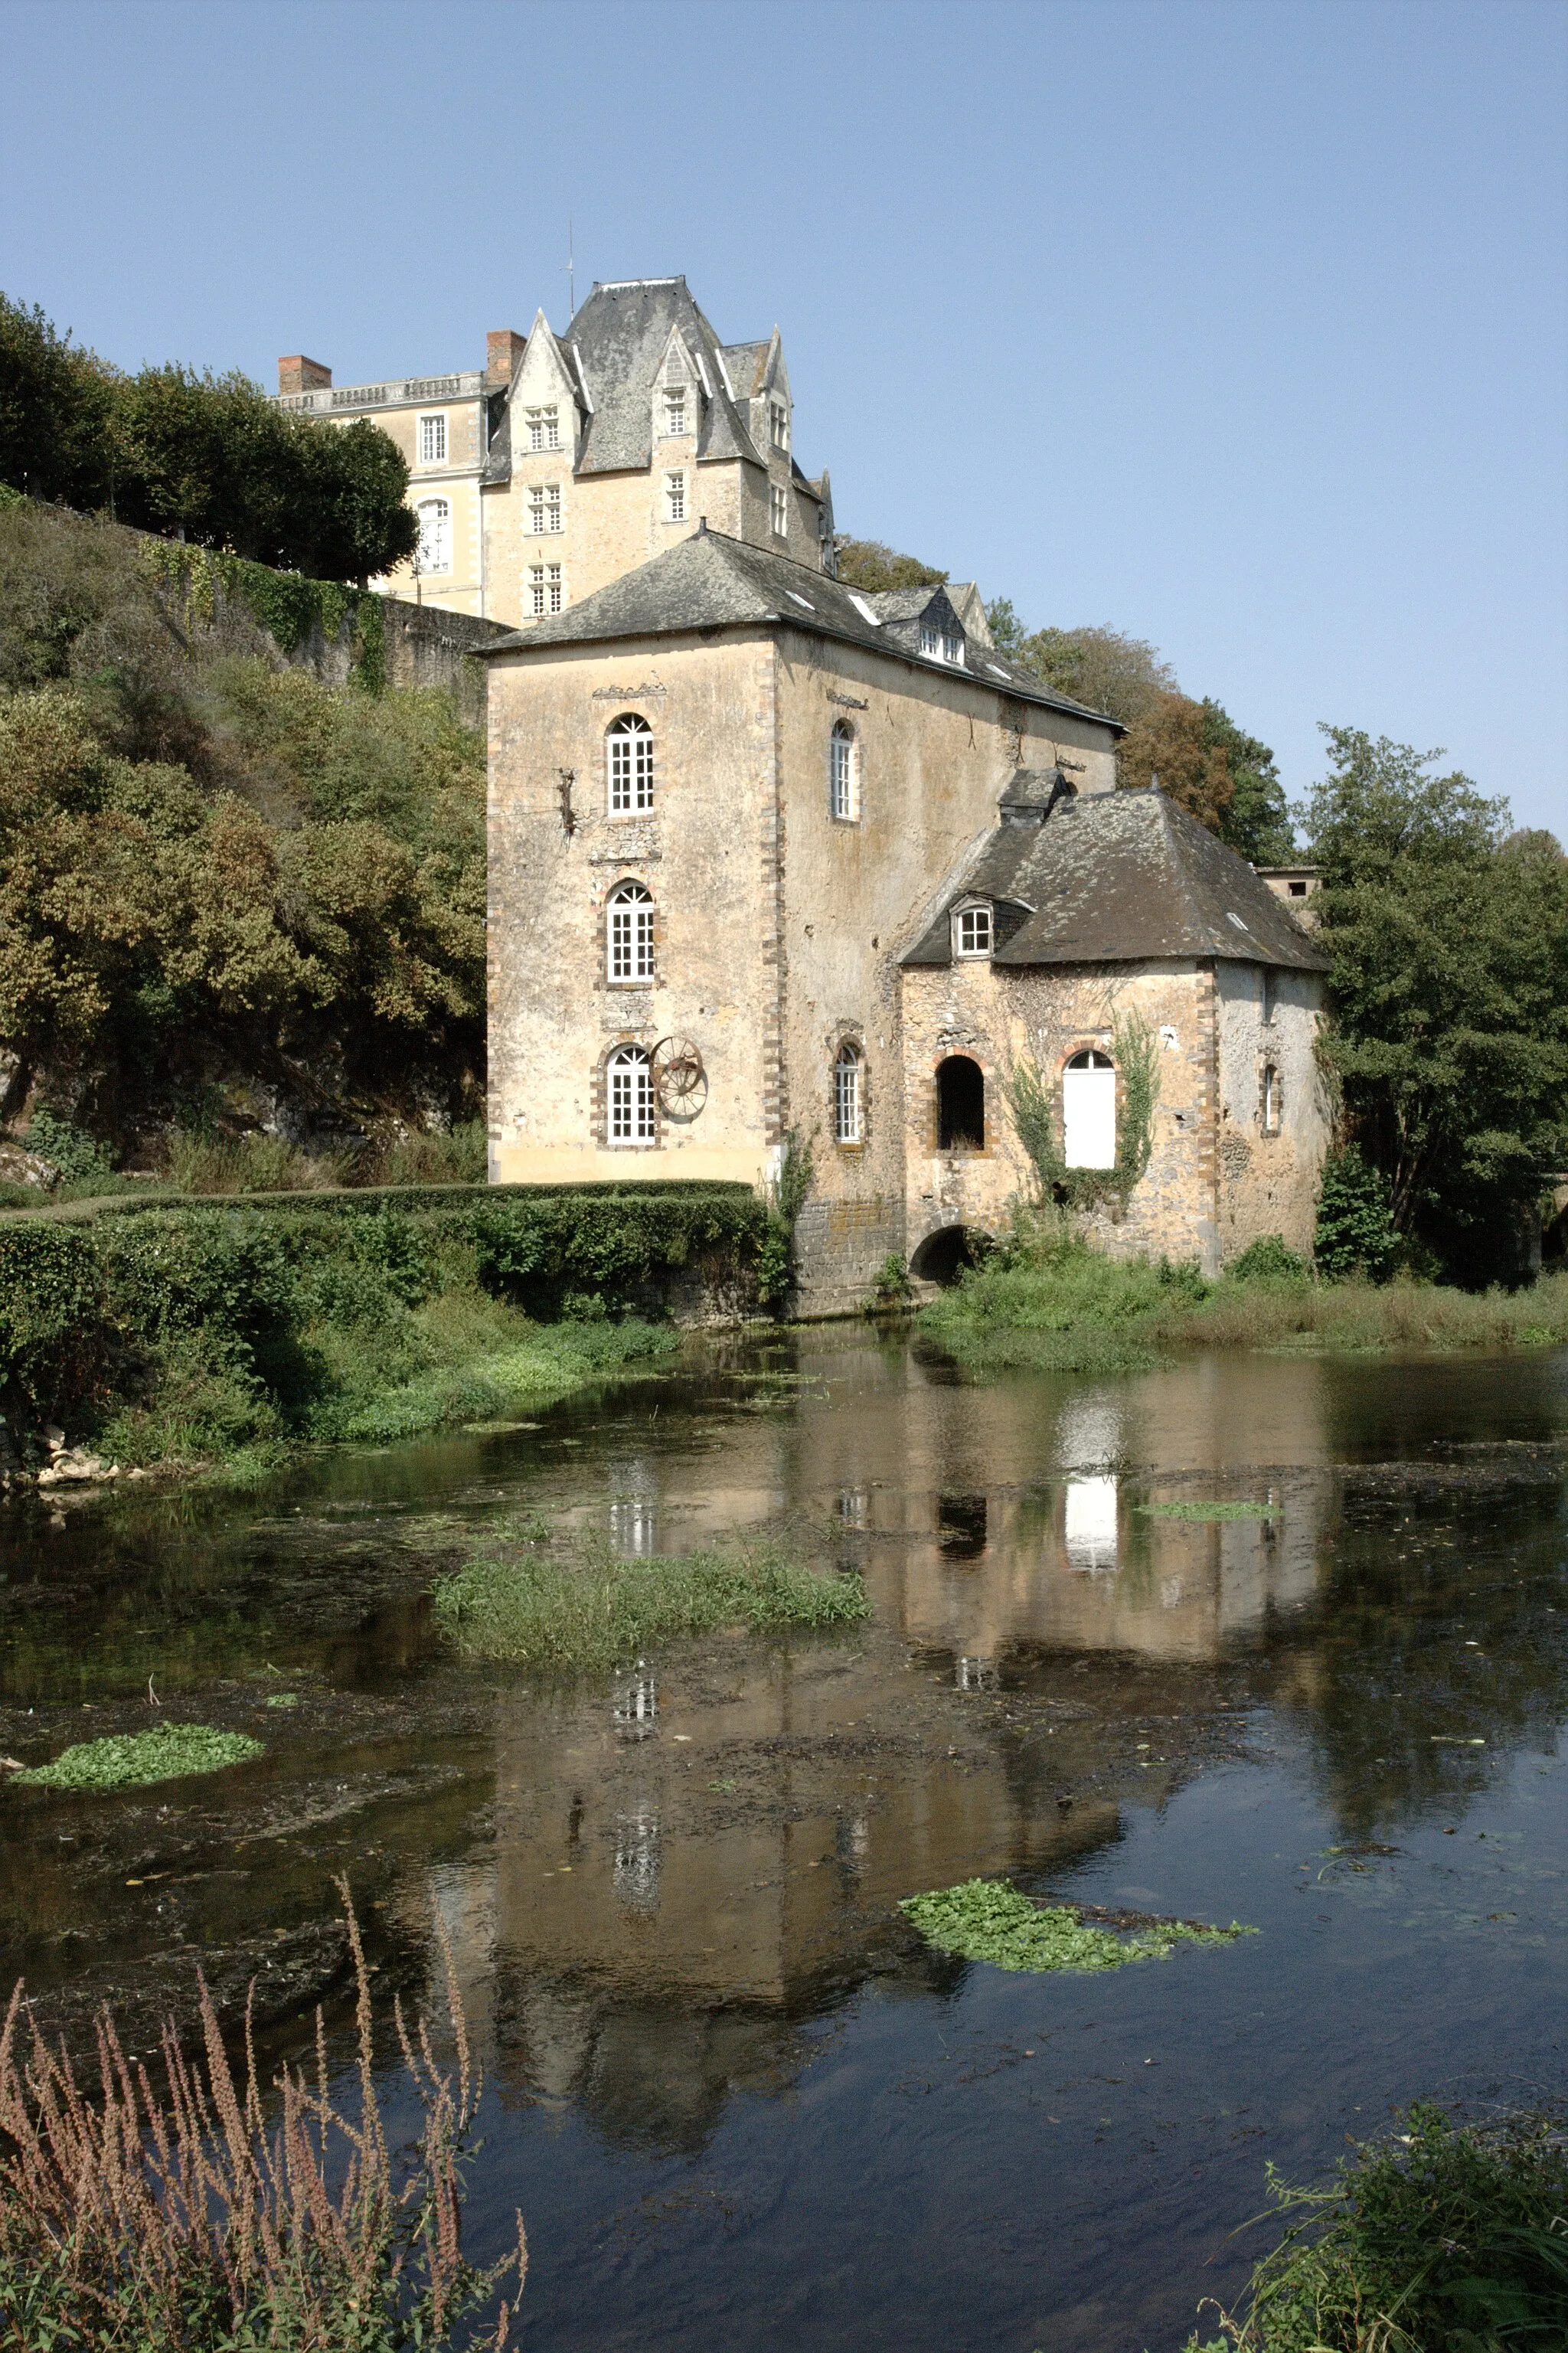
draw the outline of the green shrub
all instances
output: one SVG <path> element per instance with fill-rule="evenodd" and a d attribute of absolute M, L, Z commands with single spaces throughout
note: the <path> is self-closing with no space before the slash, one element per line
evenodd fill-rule
<path fill-rule="evenodd" d="M 100 1253 L 93 1229 L 43 1219 L 0 1227 L 0 1387 L 8 1414 L 25 1423 L 42 1424 L 96 1394 L 105 1372 L 113 1337 Z"/>
<path fill-rule="evenodd" d="M 1400 1245 L 1386 1178 L 1352 1145 L 1330 1155 L 1322 1166 L 1318 1200 L 1314 1255 L 1319 1272 L 1331 1281 L 1361 1277 L 1377 1282 L 1387 1279 L 1397 1261 Z"/>
<path fill-rule="evenodd" d="M 1405 2132 L 1386 2143 L 1359 2145 L 1325 2189 L 1290 2189 L 1269 2168 L 1269 2197 L 1279 2211 L 1302 2217 L 1253 2274 L 1243 2316 L 1225 2318 L 1227 2343 L 1250 2353 L 1492 2353 L 1568 2343 L 1568 2143 L 1550 2121 L 1537 2118 L 1500 2126 L 1458 2126 L 1434 2104 L 1411 2108 Z"/>
<path fill-rule="evenodd" d="M 1287 1245 L 1280 1234 L 1273 1233 L 1258 1238 L 1242 1251 L 1226 1271 L 1235 1279 L 1241 1282 L 1275 1279 L 1303 1280 L 1311 1272 L 1308 1261 Z"/>
<path fill-rule="evenodd" d="M 63 1185 L 89 1188 L 111 1184 L 115 1175 L 114 1162 L 96 1138 L 42 1104 L 30 1116 L 26 1146 L 57 1167 Z"/>

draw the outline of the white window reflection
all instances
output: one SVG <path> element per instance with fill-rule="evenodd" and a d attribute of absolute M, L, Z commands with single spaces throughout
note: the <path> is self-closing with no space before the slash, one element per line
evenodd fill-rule
<path fill-rule="evenodd" d="M 610 1506 L 610 1535 L 615 1550 L 623 1557 L 650 1557 L 657 1552 L 657 1510 L 653 1498 L 633 1496 L 615 1498 Z"/>
<path fill-rule="evenodd" d="M 960 1692 L 972 1692 L 995 1688 L 997 1679 L 994 1659 L 978 1655 L 961 1655 L 955 1662 L 955 1685 Z"/>
<path fill-rule="evenodd" d="M 1090 1573 L 1100 1573 L 1116 1567 L 1118 1551 L 1118 1480 L 1111 1474 L 1070 1480 L 1066 1490 L 1066 1548 L 1069 1568 Z"/>
<path fill-rule="evenodd" d="M 658 1710 L 656 1681 L 653 1673 L 640 1661 L 636 1673 L 615 1691 L 613 1701 L 613 1719 L 616 1731 L 624 1736 L 637 1738 L 645 1736 L 654 1729 Z"/>
<path fill-rule="evenodd" d="M 845 1525 L 858 1529 L 868 1528 L 870 1518 L 869 1493 L 863 1487 L 853 1487 L 842 1491 L 838 1498 L 837 1509 L 840 1520 Z"/>
<path fill-rule="evenodd" d="M 661 1828 L 658 1814 L 648 1803 L 640 1802 L 632 1810 L 616 1816 L 613 1883 L 616 1894 L 626 1905 L 639 1909 L 650 1909 L 658 1904 L 661 1859 Z"/>

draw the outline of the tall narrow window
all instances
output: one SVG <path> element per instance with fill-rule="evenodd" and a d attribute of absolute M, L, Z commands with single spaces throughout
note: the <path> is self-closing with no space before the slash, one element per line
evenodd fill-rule
<path fill-rule="evenodd" d="M 771 491 L 772 531 L 776 535 L 787 537 L 788 524 L 787 493 L 783 488 L 774 485 Z"/>
<path fill-rule="evenodd" d="M 531 614 L 535 618 L 560 613 L 563 607 L 563 588 L 562 566 L 557 564 L 531 565 L 530 569 L 530 582 Z"/>
<path fill-rule="evenodd" d="M 784 405 L 775 401 L 770 404 L 771 436 L 773 447 L 781 451 L 787 451 L 789 445 L 789 426 L 788 410 Z"/>
<path fill-rule="evenodd" d="M 611 894 L 607 908 L 607 974 L 611 984 L 634 985 L 649 982 L 654 976 L 654 906 L 650 892 L 640 882 L 629 881 L 619 885 Z"/>
<path fill-rule="evenodd" d="M 862 1061 L 858 1050 L 850 1043 L 841 1047 L 834 1066 L 834 1104 L 835 1141 L 841 1145 L 857 1145 L 862 1142 Z"/>
<path fill-rule="evenodd" d="M 653 805 L 654 770 L 654 736 L 647 722 L 635 714 L 625 714 L 611 723 L 606 737 L 608 751 L 608 807 L 611 814 L 649 809 Z"/>
<path fill-rule="evenodd" d="M 984 1082 L 982 1069 L 970 1056 L 953 1055 L 945 1058 L 937 1068 L 938 1147 L 942 1151 L 984 1150 Z"/>
<path fill-rule="evenodd" d="M 940 633 L 933 628 L 922 624 L 920 632 L 920 651 L 921 655 L 933 659 L 941 659 L 942 641 Z"/>
<path fill-rule="evenodd" d="M 687 430 L 687 399 L 684 386 L 667 390 L 664 396 L 665 410 L 664 431 L 667 436 L 683 436 Z"/>
<path fill-rule="evenodd" d="M 423 575 L 448 574 L 451 569 L 450 505 L 444 498 L 423 501 L 416 510 L 419 526 L 418 569 Z"/>
<path fill-rule="evenodd" d="M 626 1045 L 613 1052 L 606 1066 L 608 1141 L 613 1145 L 647 1145 L 657 1140 L 650 1057 L 643 1048 Z"/>
<path fill-rule="evenodd" d="M 535 535 L 560 533 L 563 527 L 562 492 L 559 485 L 536 485 L 530 490 L 530 530 Z"/>
<path fill-rule="evenodd" d="M 858 820 L 860 811 L 858 747 L 853 730 L 847 722 L 835 723 L 830 734 L 830 812 L 834 818 L 846 821 Z"/>
<path fill-rule="evenodd" d="M 1116 1165 L 1116 1071 L 1110 1058 L 1092 1049 L 1075 1055 L 1063 1071 L 1064 1158 L 1068 1167 L 1110 1168 Z"/>
<path fill-rule="evenodd" d="M 418 440 L 419 462 L 423 465 L 446 463 L 447 453 L 447 420 L 444 414 L 420 416 L 418 422 Z"/>
<path fill-rule="evenodd" d="M 1261 968 L 1261 1021 L 1264 1026 L 1271 1025 L 1274 1019 L 1277 992 L 1276 975 L 1271 967 L 1266 965 Z"/>
<path fill-rule="evenodd" d="M 1282 1092 L 1279 1070 L 1270 1063 L 1263 1069 L 1260 1086 L 1260 1107 L 1262 1129 L 1265 1134 L 1272 1135 L 1279 1133 L 1282 1122 Z"/>
<path fill-rule="evenodd" d="M 666 504 L 666 519 L 673 523 L 686 520 L 686 477 L 684 471 L 674 471 L 667 474 L 665 480 Z"/>

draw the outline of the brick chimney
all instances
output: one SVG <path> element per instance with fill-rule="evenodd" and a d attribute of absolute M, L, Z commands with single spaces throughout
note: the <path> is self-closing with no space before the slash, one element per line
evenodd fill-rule
<path fill-rule="evenodd" d="M 490 388 L 509 388 L 523 356 L 526 346 L 526 337 L 513 329 L 489 331 L 487 336 L 486 382 Z"/>
<path fill-rule="evenodd" d="M 279 356 L 279 395 L 297 394 L 331 387 L 331 367 L 303 355 Z"/>

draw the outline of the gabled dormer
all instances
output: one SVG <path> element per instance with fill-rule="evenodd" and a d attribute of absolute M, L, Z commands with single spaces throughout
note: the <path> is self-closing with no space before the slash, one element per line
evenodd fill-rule
<path fill-rule="evenodd" d="M 943 586 L 925 586 L 872 593 L 868 598 L 890 638 L 926 659 L 960 669 L 968 667 L 968 642 L 963 620 Z"/>
<path fill-rule="evenodd" d="M 513 463 L 553 450 L 564 453 L 569 463 L 575 461 L 582 427 L 591 409 L 586 390 L 574 355 L 552 332 L 542 309 L 537 313 L 510 394 L 510 446 Z"/>

